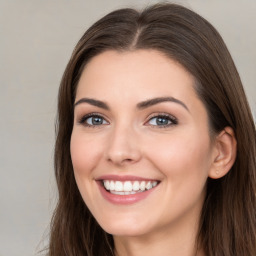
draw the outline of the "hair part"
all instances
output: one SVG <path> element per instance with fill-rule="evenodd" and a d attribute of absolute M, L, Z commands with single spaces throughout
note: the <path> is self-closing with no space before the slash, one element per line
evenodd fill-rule
<path fill-rule="evenodd" d="M 207 193 L 202 211 L 198 235 L 198 246 L 203 248 L 206 255 L 211 256 L 217 255 L 234 256 L 255 256 L 256 248 L 256 142 L 255 127 L 250 109 L 238 73 L 227 48 L 218 32 L 203 18 L 187 8 L 174 4 L 156 4 L 141 12 L 131 9 L 122 9 L 112 12 L 98 21 L 88 29 L 79 41 L 74 50 L 64 73 L 60 86 L 58 100 L 58 113 L 56 125 L 55 168 L 55 173 L 59 195 L 58 203 L 52 219 L 49 256 L 65 255 L 72 256 L 114 255 L 114 249 L 113 238 L 100 227 L 88 209 L 79 192 L 75 181 L 70 153 L 70 140 L 72 132 L 74 115 L 73 106 L 78 82 L 85 66 L 93 57 L 107 50 L 124 51 L 132 51 L 142 49 L 153 49 L 161 52 L 170 58 L 177 61 L 195 77 L 195 90 L 207 109 L 211 134 L 216 134 L 228 126 L 232 127 L 236 136 L 238 148 L 236 160 L 230 172 L 221 179 L 213 180 L 209 178 L 207 184 Z"/>

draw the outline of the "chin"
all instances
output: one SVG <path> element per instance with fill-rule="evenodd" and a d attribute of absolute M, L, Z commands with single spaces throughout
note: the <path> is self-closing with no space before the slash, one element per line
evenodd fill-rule
<path fill-rule="evenodd" d="M 148 223 L 139 222 L 138 220 L 127 220 L 127 219 L 123 221 L 119 219 L 114 219 L 116 220 L 109 220 L 98 224 L 103 228 L 103 230 L 110 234 L 114 235 L 115 236 L 140 236 L 146 234 L 150 232 L 150 228 Z"/>

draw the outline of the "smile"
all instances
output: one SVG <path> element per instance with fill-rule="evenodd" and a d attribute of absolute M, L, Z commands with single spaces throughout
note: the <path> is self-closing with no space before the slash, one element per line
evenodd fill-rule
<path fill-rule="evenodd" d="M 162 181 L 154 179 L 140 177 L 131 175 L 122 175 L 124 176 L 116 175 L 105 175 L 97 178 L 95 180 L 98 185 L 99 190 L 104 199 L 105 199 L 112 204 L 117 205 L 129 205 L 135 203 L 139 203 L 140 201 L 144 201 L 147 197 L 153 193 L 158 190 L 159 185 Z"/>
<path fill-rule="evenodd" d="M 143 192 L 151 189 L 157 186 L 159 182 L 157 181 L 119 181 L 107 180 L 103 180 L 103 185 L 106 190 L 113 194 L 120 195 L 130 195 Z"/>

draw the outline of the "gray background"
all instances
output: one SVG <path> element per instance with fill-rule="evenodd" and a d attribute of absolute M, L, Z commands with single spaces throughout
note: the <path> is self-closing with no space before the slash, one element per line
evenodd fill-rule
<path fill-rule="evenodd" d="M 0 143 L 1 147 L 0 154 L 0 256 L 30 256 L 35 255 L 36 251 L 46 244 L 51 213 L 56 202 L 56 194 L 53 173 L 54 125 L 58 85 L 66 64 L 76 43 L 87 27 L 103 15 L 116 8 L 123 7 L 141 7 L 158 1 L 140 0 L 75 0 L 55 0 L 0 0 Z M 196 11 L 211 22 L 221 33 L 230 50 L 241 76 L 255 116 L 256 102 L 256 32 L 256 0 L 250 0 L 188 0 L 174 2 L 182 3 Z"/>

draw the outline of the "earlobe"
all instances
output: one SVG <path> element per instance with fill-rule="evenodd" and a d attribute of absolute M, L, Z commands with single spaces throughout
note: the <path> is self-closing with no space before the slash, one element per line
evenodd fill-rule
<path fill-rule="evenodd" d="M 237 148 L 237 143 L 235 135 L 233 129 L 230 127 L 225 127 L 216 138 L 215 145 L 215 149 L 214 151 L 215 153 L 213 161 L 212 166 L 209 172 L 209 177 L 215 179 L 221 178 L 222 177 L 226 175 L 230 170 L 234 163 L 236 158 Z"/>

